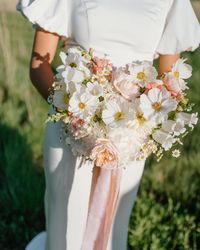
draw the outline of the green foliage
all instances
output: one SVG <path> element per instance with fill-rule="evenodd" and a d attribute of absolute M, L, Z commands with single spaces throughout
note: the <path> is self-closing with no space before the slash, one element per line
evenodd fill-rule
<path fill-rule="evenodd" d="M 47 111 L 47 107 L 37 92 L 30 83 L 28 73 L 29 58 L 31 53 L 33 34 L 29 25 L 21 18 L 13 13 L 0 13 L 0 33 L 3 34 L 0 38 L 0 135 L 0 249 L 6 250 L 23 249 L 27 243 L 36 233 L 44 228 L 44 210 L 43 206 L 44 186 L 44 181 L 42 165 L 42 135 Z"/>
<path fill-rule="evenodd" d="M 131 217 L 130 223 L 132 227 L 129 232 L 129 242 L 134 250 L 141 249 L 147 250 L 149 249 L 153 250 L 180 249 L 199 249 L 197 244 L 197 240 L 200 236 L 200 229 L 198 225 L 195 220 L 195 215 L 190 214 L 186 208 L 182 206 L 180 202 L 174 202 L 172 198 L 168 198 L 167 202 L 158 203 L 156 196 L 152 193 L 148 193 L 144 191 L 138 198 L 136 208 Z"/>
<path fill-rule="evenodd" d="M 24 136 L 15 128 L 11 128 L 5 124 L 0 124 L 0 135 L 1 139 L 0 148 L 0 198 L 1 202 L 0 211 L 0 249 L 23 249 L 26 241 L 28 241 L 37 231 L 42 229 L 44 219 L 43 210 L 43 194 L 44 187 L 43 172 L 41 168 L 39 168 L 39 162 L 34 162 L 34 158 L 31 151 L 31 147 Z"/>
<path fill-rule="evenodd" d="M 0 13 L 0 33 L 4 35 L 0 37 L 0 156 L 0 249 L 7 250 L 21 250 L 33 236 L 44 229 L 44 208 L 43 204 L 44 186 L 44 179 L 42 157 L 43 135 L 48 106 L 39 95 L 30 82 L 28 74 L 28 68 L 33 39 L 33 31 L 30 24 L 16 13 Z M 200 124 L 189 135 L 184 138 L 184 145 L 181 158 L 175 159 L 168 155 L 163 158 L 161 162 L 157 163 L 151 158 L 147 161 L 137 200 L 130 219 L 129 236 L 129 245 L 131 250 L 196 250 L 200 249 L 200 170 L 199 166 L 200 158 Z M 184 53 L 184 57 L 188 57 L 188 61 L 193 67 L 193 75 L 189 84 L 190 88 L 188 97 L 195 105 L 194 110 L 198 111 L 200 104 L 200 89 L 199 85 L 200 79 L 200 49 L 194 53 Z M 59 59 L 56 55 L 54 65 L 58 65 Z"/>

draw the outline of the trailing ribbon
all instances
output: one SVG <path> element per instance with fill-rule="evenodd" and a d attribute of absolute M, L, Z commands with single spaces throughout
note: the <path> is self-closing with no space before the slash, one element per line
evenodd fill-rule
<path fill-rule="evenodd" d="M 106 250 L 108 242 L 111 227 L 116 210 L 117 205 L 118 201 L 120 186 L 120 182 L 122 175 L 122 169 L 120 168 L 111 169 L 94 166 L 92 180 L 89 205 L 87 221 L 84 236 L 81 250 Z"/>

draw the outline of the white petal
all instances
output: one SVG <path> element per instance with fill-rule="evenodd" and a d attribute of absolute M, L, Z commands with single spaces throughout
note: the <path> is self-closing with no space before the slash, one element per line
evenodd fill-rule
<path fill-rule="evenodd" d="M 166 112 L 164 113 L 169 113 L 171 111 L 175 111 L 177 107 L 177 101 L 173 99 L 168 99 L 164 101 L 163 100 L 162 107 L 162 111 Z"/>
<path fill-rule="evenodd" d="M 191 127 L 196 124 L 198 120 L 197 113 L 192 113 L 192 114 L 184 112 L 181 112 L 177 114 L 177 119 L 180 120 L 184 121 L 185 124 L 190 126 Z"/>
<path fill-rule="evenodd" d="M 63 64 L 66 64 L 66 60 L 67 56 L 65 52 L 61 51 L 59 55 Z"/>
<path fill-rule="evenodd" d="M 149 117 L 150 116 L 154 113 L 154 109 L 152 108 L 152 104 L 148 98 L 145 94 L 142 94 L 140 97 L 140 108 L 142 112 L 143 112 L 145 117 Z"/>
<path fill-rule="evenodd" d="M 165 132 L 161 130 L 156 130 L 155 133 L 154 132 L 152 136 L 155 141 L 161 144 L 163 144 L 167 138 L 168 137 L 168 133 Z"/>
<path fill-rule="evenodd" d="M 191 77 L 192 73 L 192 67 L 189 65 L 184 63 L 184 64 L 181 65 L 179 69 L 180 74 L 180 78 L 185 79 L 187 79 Z"/>
<path fill-rule="evenodd" d="M 165 121 L 166 119 L 167 121 L 167 115 L 161 111 L 157 111 L 151 116 L 153 117 L 149 117 L 158 124 L 159 124 Z"/>
<path fill-rule="evenodd" d="M 55 107 L 66 110 L 68 107 L 68 105 L 64 102 L 64 98 L 65 92 L 63 91 L 57 90 L 59 91 L 55 91 L 53 97 L 53 103 L 55 106 Z"/>
<path fill-rule="evenodd" d="M 177 121 L 176 120 L 176 125 L 174 129 L 174 134 L 175 136 L 179 136 L 181 134 L 185 133 L 186 129 L 184 126 L 184 124 L 185 126 L 184 121 L 179 121 L 181 120 Z"/>
<path fill-rule="evenodd" d="M 73 72 L 72 75 L 71 79 L 69 79 L 75 83 L 79 83 L 83 81 L 84 79 L 84 73 L 78 70 L 73 68 L 71 72 Z"/>
<path fill-rule="evenodd" d="M 112 113 L 108 110 L 104 110 L 102 113 L 102 118 L 104 122 L 108 125 L 112 123 L 114 121 L 114 117 L 113 113 Z"/>
<path fill-rule="evenodd" d="M 168 150 L 172 147 L 173 143 L 177 140 L 174 137 L 167 133 L 161 130 L 157 130 L 152 136 L 155 141 L 161 144 L 163 148 L 167 151 Z"/>
<path fill-rule="evenodd" d="M 168 99 L 172 96 L 171 95 L 170 92 L 165 89 L 164 88 L 161 92 L 162 94 L 162 98 L 163 100 Z"/>
<path fill-rule="evenodd" d="M 158 98 L 159 100 L 159 95 L 161 91 L 157 88 L 152 88 L 148 93 L 148 97 L 152 103 L 159 101 Z"/>
<path fill-rule="evenodd" d="M 174 130 L 176 123 L 176 122 L 172 120 L 169 120 L 165 121 L 162 125 L 162 129 L 166 132 L 170 133 L 170 132 L 174 131 Z"/>

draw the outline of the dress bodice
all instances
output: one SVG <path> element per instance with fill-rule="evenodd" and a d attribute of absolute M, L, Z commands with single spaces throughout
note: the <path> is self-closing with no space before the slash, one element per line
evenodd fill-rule
<path fill-rule="evenodd" d="M 86 49 L 93 48 L 97 55 L 101 55 L 108 54 L 113 63 L 118 66 L 134 60 L 147 60 L 152 61 L 158 53 L 165 54 L 171 54 L 187 50 L 193 50 L 199 46 L 200 38 L 200 27 L 189 0 L 94 0 L 23 0 L 18 3 L 18 8 L 31 22 L 40 26 L 47 30 L 66 36 L 74 43 L 80 45 Z"/>
<path fill-rule="evenodd" d="M 170 0 L 157 0 L 155 5 L 155 1 L 145 0 L 142 1 L 134 0 L 77 0 L 72 12 L 71 29 L 71 35 L 75 41 L 86 48 L 93 47 L 97 53 L 101 54 L 105 53 L 109 54 L 110 57 L 116 64 L 125 63 L 130 60 L 152 60 L 153 58 L 163 30 L 168 10 L 172 1 Z"/>

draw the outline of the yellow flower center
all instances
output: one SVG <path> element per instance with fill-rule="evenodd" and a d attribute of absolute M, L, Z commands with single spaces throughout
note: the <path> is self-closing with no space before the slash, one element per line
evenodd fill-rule
<path fill-rule="evenodd" d="M 160 110 L 161 108 L 161 103 L 160 102 L 156 102 L 152 104 L 152 107 L 156 110 Z"/>
<path fill-rule="evenodd" d="M 138 112 L 136 114 L 137 122 L 138 120 L 139 124 L 143 124 L 146 120 L 143 115 L 142 113 Z"/>
<path fill-rule="evenodd" d="M 144 72 L 140 72 L 137 74 L 137 78 L 140 80 L 144 80 L 145 78 L 145 73 Z"/>
<path fill-rule="evenodd" d="M 79 103 L 79 108 L 82 109 L 84 109 L 86 106 L 86 104 L 82 102 Z"/>
<path fill-rule="evenodd" d="M 69 97 L 67 93 L 65 93 L 63 97 L 64 104 L 66 104 L 66 106 L 69 102 Z"/>
<path fill-rule="evenodd" d="M 92 94 L 95 95 L 99 94 L 98 93 L 97 90 L 93 88 L 92 90 Z"/>
<path fill-rule="evenodd" d="M 72 68 L 76 68 L 77 67 L 76 63 L 73 62 L 69 64 Z"/>
<path fill-rule="evenodd" d="M 180 74 L 180 72 L 179 71 L 175 71 L 174 73 L 174 77 L 179 78 Z"/>
<path fill-rule="evenodd" d="M 116 121 L 118 121 L 124 119 L 125 116 L 123 112 L 119 112 L 115 113 L 115 116 L 114 117 Z"/>

